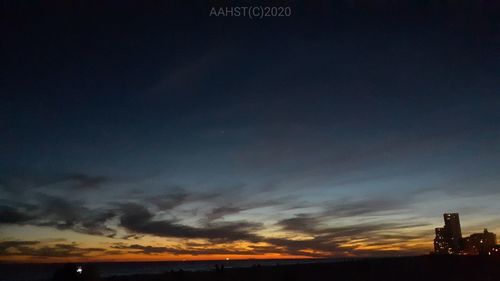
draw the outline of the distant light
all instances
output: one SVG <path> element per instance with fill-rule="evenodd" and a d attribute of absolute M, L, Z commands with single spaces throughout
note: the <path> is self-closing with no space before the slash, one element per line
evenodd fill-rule
<path fill-rule="evenodd" d="M 224 259 L 227 261 L 230 259 L 228 258 Z"/>
<path fill-rule="evenodd" d="M 83 271 L 81 266 L 78 266 L 76 270 L 76 271 L 78 274 L 82 274 Z"/>

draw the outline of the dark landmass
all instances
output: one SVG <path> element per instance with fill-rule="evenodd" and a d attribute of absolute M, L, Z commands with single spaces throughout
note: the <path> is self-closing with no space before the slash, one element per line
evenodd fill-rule
<path fill-rule="evenodd" d="M 96 275 L 90 276 L 85 280 L 120 281 L 160 281 L 167 280 L 198 281 L 261 280 L 305 281 L 318 280 L 344 280 L 348 281 L 367 280 L 403 280 L 407 281 L 418 280 L 427 280 L 431 281 L 438 280 L 451 280 L 455 281 L 468 280 L 480 281 L 485 280 L 500 280 L 500 257 L 478 256 L 420 256 L 418 257 L 384 258 L 365 259 L 331 263 L 298 264 L 294 265 L 262 266 L 256 265 L 250 268 L 239 268 L 225 269 L 218 267 L 209 272 L 172 271 L 161 274 L 118 276 L 103 278 L 99 279 Z"/>

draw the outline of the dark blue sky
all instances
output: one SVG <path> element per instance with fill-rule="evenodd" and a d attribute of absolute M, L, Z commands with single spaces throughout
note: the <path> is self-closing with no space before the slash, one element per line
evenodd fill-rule
<path fill-rule="evenodd" d="M 427 238 L 444 211 L 460 211 L 470 222 L 465 222 L 466 230 L 475 231 L 476 223 L 500 230 L 495 218 L 499 196 L 500 86 L 500 37 L 499 6 L 492 2 L 434 3 L 428 2 L 396 4 L 387 2 L 339 1 L 304 4 L 297 1 L 282 2 L 293 9 L 292 17 L 251 20 L 247 18 L 209 17 L 210 8 L 226 2 L 216 1 L 199 5 L 172 3 L 129 4 L 125 3 L 88 5 L 33 3 L 2 3 L 1 21 L 0 148 L 0 212 L 18 219 L 5 220 L 0 227 L 4 242 L 16 238 L 25 226 L 38 229 L 28 240 L 45 241 L 41 229 L 50 228 L 100 237 L 114 233 L 112 243 L 128 234 L 152 236 L 145 244 L 163 245 L 152 238 L 184 237 L 175 230 L 162 232 L 135 225 L 123 204 L 141 204 L 159 220 L 183 227 L 194 227 L 202 233 L 184 238 L 216 239 L 218 233 L 200 231 L 243 222 L 249 224 L 231 240 L 267 243 L 290 255 L 307 248 L 332 254 L 360 251 L 371 243 L 365 239 L 375 234 L 375 241 L 390 246 L 377 250 L 427 251 L 425 241 L 403 247 L 411 232 Z M 46 203 L 74 196 L 76 190 L 78 202 L 98 218 L 91 220 L 63 215 L 71 206 L 47 210 Z M 350 227 L 354 233 L 329 236 L 328 243 L 320 239 L 330 227 Z M 296 235 L 314 236 L 313 243 L 301 246 L 284 243 Z M 61 233 L 60 237 L 70 242 L 89 243 L 85 239 Z M 345 238 L 362 240 L 363 245 L 346 246 Z M 153 198 L 160 198 L 173 206 L 163 210 Z M 388 232 L 398 237 L 398 243 L 381 237 Z M 303 222 L 292 225 L 297 219 L 314 221 L 314 228 Z M 417 225 L 404 225 L 411 218 Z"/>

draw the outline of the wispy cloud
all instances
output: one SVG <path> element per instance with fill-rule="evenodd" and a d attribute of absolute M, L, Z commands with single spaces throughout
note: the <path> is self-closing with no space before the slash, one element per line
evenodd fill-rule
<path fill-rule="evenodd" d="M 115 230 L 107 226 L 106 222 L 115 216 L 115 213 L 109 209 L 91 208 L 85 207 L 84 201 L 66 199 L 50 195 L 38 193 L 35 197 L 33 202 L 28 204 L 12 202 L 8 205 L 0 205 L 0 211 L 3 216 L 0 223 L 5 224 L 33 225 L 38 226 L 47 226 L 62 230 L 70 229 L 77 232 L 94 235 L 103 235 L 111 237 L 117 234 Z"/>
<path fill-rule="evenodd" d="M 258 223 L 252 223 L 244 221 L 225 223 L 216 223 L 208 225 L 204 227 L 195 227 L 181 224 L 175 221 L 161 220 L 156 220 L 151 212 L 142 205 L 131 203 L 120 205 L 121 209 L 120 225 L 129 231 L 134 233 L 155 235 L 162 237 L 197 238 L 203 238 L 216 241 L 235 241 L 240 240 L 253 241 L 257 241 L 259 237 L 251 233 L 262 228 L 262 225 Z"/>
<path fill-rule="evenodd" d="M 28 171 L 25 171 L 21 173 L 0 173 L 0 190 L 17 193 L 29 190 L 42 188 L 47 189 L 73 189 L 78 191 L 93 190 L 100 188 L 103 185 L 111 181 L 111 178 L 99 175 L 91 175 L 83 173 L 64 173 L 48 175 L 49 174 L 42 175 L 33 173 Z"/>
<path fill-rule="evenodd" d="M 8 240 L 9 241 L 0 241 L 0 257 L 15 256 L 43 257 L 47 258 L 58 257 L 86 257 L 97 253 L 102 254 L 106 252 L 106 250 L 102 248 L 81 247 L 76 243 L 64 243 L 50 244 L 48 245 L 39 241 Z"/>

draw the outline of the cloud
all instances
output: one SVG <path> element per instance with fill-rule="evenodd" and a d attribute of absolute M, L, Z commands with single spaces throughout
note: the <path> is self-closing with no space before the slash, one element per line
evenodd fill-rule
<path fill-rule="evenodd" d="M 265 240 L 268 243 L 281 248 L 281 252 L 292 255 L 299 255 L 316 257 L 320 257 L 333 256 L 339 249 L 339 243 L 333 240 L 333 237 L 327 236 L 319 236 L 311 239 L 305 240 L 295 240 L 280 238 L 269 238 Z"/>
<path fill-rule="evenodd" d="M 368 251 L 359 250 L 354 246 L 346 246 L 345 243 L 353 239 L 381 240 L 382 244 L 377 246 L 382 249 L 392 241 L 408 239 L 415 239 L 415 237 L 401 234 L 394 234 L 395 230 L 424 226 L 428 224 L 402 222 L 384 223 L 376 222 L 334 226 L 328 224 L 332 212 L 337 216 L 349 216 L 357 214 L 368 214 L 400 206 L 395 201 L 374 199 L 348 202 L 317 214 L 304 214 L 284 219 L 275 224 L 286 231 L 307 234 L 310 238 L 302 239 L 267 237 L 256 233 L 262 229 L 262 225 L 245 221 L 241 222 L 232 222 L 212 223 L 224 215 L 240 212 L 241 208 L 231 207 L 219 207 L 212 210 L 207 216 L 213 220 L 204 226 L 196 227 L 185 225 L 173 220 L 161 220 L 145 207 L 135 203 L 120 204 L 120 225 L 132 233 L 153 235 L 163 237 L 193 239 L 205 239 L 210 242 L 200 244 L 187 242 L 181 244 L 177 247 L 170 247 L 134 244 L 130 245 L 117 244 L 113 248 L 127 250 L 131 253 L 137 253 L 151 255 L 165 253 L 180 255 L 181 254 L 197 255 L 206 254 L 255 254 L 274 253 L 318 257 L 327 257 L 348 252 L 352 254 L 368 254 Z M 236 241 L 246 241 L 252 243 L 244 248 L 238 248 Z M 223 248 L 216 246 L 222 244 L 230 245 Z M 381 250 L 387 254 L 391 254 L 387 250 Z M 349 206 L 354 209 L 349 213 Z"/>
<path fill-rule="evenodd" d="M 439 130 L 426 132 L 423 136 L 417 134 L 413 131 L 390 132 L 382 138 L 376 135 L 367 135 L 365 142 L 352 141 L 352 137 L 338 137 L 333 139 L 331 135 L 321 133 L 329 130 L 313 130 L 301 123 L 280 124 L 280 128 L 271 128 L 272 134 L 259 137 L 259 142 L 247 144 L 242 153 L 235 156 L 237 161 L 246 169 L 256 169 L 266 174 L 270 171 L 274 171 L 273 176 L 277 179 L 291 185 L 306 181 L 310 184 L 327 182 L 333 186 L 349 185 L 399 177 L 420 175 L 434 172 L 436 167 L 440 168 L 443 172 L 461 167 L 455 163 L 449 163 L 449 153 L 456 149 L 456 133 Z M 315 138 L 309 137 L 314 133 Z"/>
<path fill-rule="evenodd" d="M 193 202 L 211 200 L 221 195 L 217 192 L 207 193 L 191 193 L 187 191 L 183 188 L 177 187 L 172 188 L 176 190 L 173 192 L 167 193 L 153 196 L 149 196 L 143 199 L 144 202 L 151 204 L 163 211 L 167 210 L 171 210 L 181 205 Z"/>
<path fill-rule="evenodd" d="M 20 256 L 43 257 L 85 257 L 97 253 L 103 253 L 107 250 L 100 248 L 88 248 L 80 247 L 75 243 L 65 244 L 61 243 L 53 245 L 45 245 L 39 241 L 27 241 L 13 240 L 11 241 L 0 241 L 0 256 Z"/>
<path fill-rule="evenodd" d="M 45 226 L 52 226 L 61 229 L 71 229 L 78 232 L 95 235 L 115 236 L 116 231 L 107 226 L 105 223 L 116 215 L 112 210 L 100 209 L 96 208 L 92 209 L 85 207 L 83 202 L 78 200 L 68 200 L 58 197 L 41 194 L 36 198 L 39 200 L 39 204 L 37 224 Z"/>
<path fill-rule="evenodd" d="M 0 224 L 14 224 L 27 225 L 48 226 L 63 230 L 70 229 L 77 232 L 94 235 L 102 235 L 111 237 L 115 235 L 116 231 L 106 225 L 107 221 L 115 217 L 115 213 L 111 210 L 98 208 L 92 209 L 84 206 L 84 202 L 77 200 L 69 200 L 58 197 L 45 194 L 38 194 L 35 198 L 35 202 L 31 203 L 28 208 L 24 207 L 28 204 L 23 204 L 14 202 L 9 205 L 0 205 L 0 214 L 2 214 L 2 219 L 0 219 Z"/>
<path fill-rule="evenodd" d="M 364 216 L 370 215 L 371 216 L 379 214 L 382 212 L 400 211 L 408 207 L 409 202 L 398 198 L 377 198 L 351 199 L 343 198 L 343 199 L 327 202 L 321 204 L 324 210 L 317 213 L 303 214 L 297 214 L 293 217 L 281 220 L 276 223 L 276 225 L 281 226 L 283 230 L 295 231 L 303 233 L 316 234 L 324 231 L 320 229 L 328 229 L 332 231 L 335 230 L 326 226 L 330 222 L 340 218 L 344 218 Z M 384 227 L 389 225 L 379 223 L 375 225 Z M 356 231 L 356 226 L 348 226 L 355 231 Z M 336 228 L 337 233 L 340 229 Z"/>
<path fill-rule="evenodd" d="M 117 244 L 117 245 L 110 246 L 115 249 L 126 250 L 131 250 L 130 253 L 138 253 L 150 255 L 149 254 L 170 253 L 172 252 L 176 249 L 168 247 L 163 247 L 151 246 L 149 245 L 145 246 L 137 244 L 128 245 L 128 246 L 120 244 Z"/>
<path fill-rule="evenodd" d="M 187 200 L 189 196 L 189 194 L 185 192 L 180 192 L 176 193 L 150 197 L 147 201 L 159 208 L 161 210 L 170 210 L 185 203 Z"/>
<path fill-rule="evenodd" d="M 315 231 L 317 227 L 320 222 L 319 218 L 312 217 L 308 215 L 302 214 L 300 214 L 296 216 L 291 218 L 284 219 L 276 223 L 277 225 L 281 226 L 283 230 L 296 231 L 307 233 L 315 232 Z"/>
<path fill-rule="evenodd" d="M 286 203 L 281 201 L 246 202 L 242 201 L 235 205 L 219 206 L 212 209 L 206 214 L 206 220 L 198 221 L 199 225 L 189 225 L 178 219 L 166 219 L 161 216 L 172 217 L 168 212 L 182 203 L 174 201 L 189 202 L 211 198 L 208 194 L 203 195 L 191 194 L 183 190 L 161 198 L 145 197 L 132 202 L 118 202 L 100 207 L 89 208 L 84 201 L 70 199 L 39 193 L 28 202 L 0 201 L 0 224 L 12 224 L 46 226 L 88 234 L 115 237 L 119 228 L 123 228 L 126 232 L 124 237 L 138 242 L 132 245 L 115 244 L 114 250 L 124 250 L 128 252 L 149 255 L 165 253 L 198 255 L 205 254 L 255 254 L 274 253 L 318 257 L 333 256 L 341 252 L 357 253 L 356 246 L 346 246 L 351 239 L 365 240 L 365 244 L 379 241 L 381 245 L 370 244 L 384 251 L 384 244 L 389 245 L 395 241 L 414 238 L 404 236 L 396 231 L 425 225 L 417 222 L 376 222 L 335 225 L 336 219 L 370 215 L 378 215 L 382 212 L 402 209 L 402 200 L 391 198 L 345 199 L 321 204 L 323 211 L 307 214 L 297 214 L 274 223 L 281 229 L 277 231 L 285 236 L 267 236 L 260 233 L 265 228 L 262 223 L 244 220 L 236 221 L 225 221 L 220 218 L 254 208 L 273 206 Z M 79 250 L 76 245 L 60 243 L 49 247 L 38 245 L 11 245 L 9 252 L 32 252 L 33 256 L 40 255 L 71 255 L 80 256 L 91 249 Z M 141 237 L 147 235 L 168 238 L 180 238 L 185 240 L 173 246 L 141 245 Z M 201 239 L 207 241 L 202 245 L 192 244 L 192 239 Z M 245 247 L 240 247 L 242 241 L 248 242 Z M 111 221 L 119 223 L 112 226 Z M 393 237 L 382 236 L 391 234 Z M 161 211 L 156 215 L 155 210 Z"/>
<path fill-rule="evenodd" d="M 83 173 L 65 173 L 53 175 L 39 175 L 28 172 L 24 172 L 20 173 L 0 174 L 0 190 L 3 190 L 7 192 L 11 192 L 20 193 L 18 192 L 40 188 L 66 189 L 67 188 L 79 190 L 79 191 L 96 189 L 100 187 L 104 184 L 112 180 L 108 177 L 96 175 L 90 175 Z"/>
<path fill-rule="evenodd" d="M 409 200 L 404 200 L 392 198 L 373 198 L 357 200 L 341 200 L 328 204 L 331 206 L 327 206 L 327 210 L 323 214 L 324 216 L 343 217 L 347 217 L 364 215 L 375 214 L 384 211 L 390 211 L 401 210 L 409 207 Z"/>
<path fill-rule="evenodd" d="M 152 255 L 165 253 L 177 255 L 219 255 L 223 254 L 242 255 L 252 255 L 270 253 L 279 253 L 283 251 L 274 246 L 250 245 L 244 249 L 240 249 L 233 247 L 222 247 L 215 244 L 189 245 L 189 244 L 182 247 L 175 247 L 155 246 L 135 244 L 129 245 L 118 243 L 110 247 L 116 249 L 123 250 L 127 250 L 128 253 Z"/>
<path fill-rule="evenodd" d="M 263 240 L 276 246 L 284 247 L 284 251 L 291 254 L 303 254 L 305 250 L 311 251 L 304 254 L 314 256 L 332 256 L 339 252 L 348 251 L 355 254 L 358 251 L 355 246 L 350 246 L 346 247 L 345 243 L 358 239 L 364 240 L 365 245 L 374 242 L 380 242 L 380 246 L 384 245 L 388 246 L 394 244 L 395 241 L 407 241 L 421 236 L 413 236 L 405 234 L 392 234 L 399 230 L 428 226 L 428 223 L 421 223 L 417 221 L 411 222 L 377 222 L 353 224 L 337 226 L 329 226 L 328 212 L 316 214 L 301 214 L 294 217 L 281 220 L 275 224 L 286 231 L 303 234 L 313 238 L 302 240 L 298 240 L 279 238 L 264 239 Z M 381 246 L 379 251 L 388 253 Z M 366 213 L 363 207 L 363 214 Z"/>
<path fill-rule="evenodd" d="M 0 206 L 0 224 L 21 224 L 29 221 L 33 219 L 32 215 L 27 214 L 22 211 L 20 211 L 16 208 L 9 206 Z"/>
<path fill-rule="evenodd" d="M 289 196 L 273 199 L 256 201 L 252 197 L 249 201 L 248 198 L 243 199 L 236 197 L 231 197 L 230 201 L 227 196 L 224 201 L 229 201 L 233 203 L 230 205 L 217 206 L 207 213 L 206 212 L 205 218 L 201 219 L 200 222 L 205 223 L 212 223 L 212 222 L 223 218 L 227 216 L 232 215 L 238 214 L 245 211 L 262 208 L 270 207 L 286 209 L 292 209 L 297 208 L 298 204 L 293 197 Z"/>
<path fill-rule="evenodd" d="M 424 226 L 428 225 L 427 223 L 411 222 L 413 223 L 403 222 L 389 222 L 385 223 L 377 222 L 370 223 L 352 224 L 340 226 L 325 226 L 324 222 L 324 218 L 320 216 L 316 217 L 312 215 L 300 215 L 295 217 L 281 220 L 275 224 L 281 226 L 283 230 L 291 231 L 301 233 L 312 235 L 316 235 L 329 236 L 333 238 L 344 238 L 354 236 L 360 236 L 369 237 L 373 231 L 400 229 Z"/>
<path fill-rule="evenodd" d="M 228 215 L 236 214 L 243 210 L 242 208 L 227 206 L 225 206 L 221 207 L 213 208 L 211 212 L 207 214 L 207 220 L 210 222 L 221 218 Z"/>
<path fill-rule="evenodd" d="M 239 240 L 254 241 L 258 241 L 259 237 L 251 232 L 253 232 L 262 228 L 262 225 L 258 223 L 252 223 L 244 221 L 236 222 L 211 224 L 204 227 L 196 227 L 180 224 L 174 221 L 168 220 L 156 220 L 151 212 L 143 206 L 133 203 L 121 204 L 121 210 L 122 214 L 120 218 L 120 225 L 133 233 L 148 234 L 163 237 L 196 238 L 203 238 L 216 241 L 235 241 Z"/>
<path fill-rule="evenodd" d="M 0 244 L 0 255 L 6 255 L 8 254 L 7 250 L 12 249 L 16 249 L 20 248 L 29 247 L 33 245 L 36 245 L 40 243 L 39 241 L 24 241 L 15 240 L 11 241 L 1 241 Z"/>
<path fill-rule="evenodd" d="M 72 182 L 74 183 L 73 188 L 80 189 L 92 189 L 99 188 L 101 185 L 106 183 L 110 181 L 110 178 L 103 176 L 93 176 L 85 174 L 78 173 L 76 174 L 70 174 L 66 175 L 63 179 L 65 181 Z"/>

